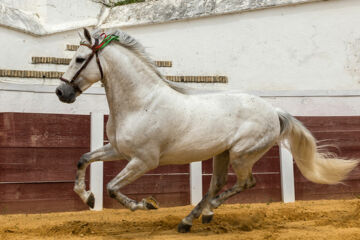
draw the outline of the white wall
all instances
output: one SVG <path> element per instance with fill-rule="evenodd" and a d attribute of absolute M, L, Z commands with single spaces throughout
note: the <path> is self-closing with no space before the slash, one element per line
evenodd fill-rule
<path fill-rule="evenodd" d="M 356 89 L 360 91 L 360 26 L 360 1 L 354 0 L 343 0 L 312 3 L 295 6 L 274 8 L 229 15 L 147 26 L 132 27 L 125 30 L 140 40 L 154 56 L 174 60 L 174 69 L 177 74 L 200 75 L 213 74 L 228 75 L 230 88 L 249 90 L 352 90 Z"/>
<path fill-rule="evenodd" d="M 229 85 L 216 85 L 253 93 L 259 92 L 275 105 L 283 108 L 296 115 L 360 115 L 360 107 L 360 21 L 360 1 L 352 0 L 334 0 L 261 10 L 211 17 L 123 28 L 146 46 L 149 53 L 155 60 L 173 60 L 173 68 L 161 68 L 163 74 L 176 75 L 225 75 L 229 77 Z M 0 69 L 43 70 L 64 71 L 67 66 L 57 65 L 31 65 L 31 56 L 72 57 L 73 52 L 64 51 L 66 43 L 77 44 L 79 39 L 75 30 L 41 36 L 34 36 L 21 32 L 0 27 L 0 43 L 2 47 L 0 62 Z M 58 102 L 53 90 L 35 94 L 33 89 L 29 91 L 20 91 L 16 86 L 11 90 L 8 84 L 0 84 L 0 111 L 55 112 L 87 114 L 92 111 L 108 112 L 105 96 L 88 94 L 81 96 L 76 104 L 69 105 Z M 60 8 L 69 8 L 68 1 L 60 3 L 48 0 L 45 11 L 40 14 L 42 19 L 47 19 L 47 26 L 56 26 L 62 16 Z M 0 82 L 48 84 L 58 84 L 52 80 L 0 78 Z M 98 15 L 96 9 L 91 6 L 88 14 L 79 14 L 77 20 Z M 74 16 L 75 10 L 81 8 L 87 0 L 83 0 L 71 7 L 70 15 Z M 0 3 L 10 4 L 12 0 L 0 0 Z M 29 3 L 23 10 L 31 10 Z M 65 15 L 65 21 L 70 21 L 71 17 Z M 55 4 L 59 9 L 49 10 Z M 211 88 L 211 84 L 199 85 Z M 53 10 L 53 15 L 45 15 Z M 44 87 L 38 86 L 39 92 Z"/>
<path fill-rule="evenodd" d="M 108 109 L 105 95 L 101 95 L 85 94 L 77 98 L 76 102 L 72 104 L 66 104 L 59 101 L 55 93 L 55 87 L 54 91 L 46 93 L 38 93 L 23 91 L 8 91 L 4 90 L 0 91 L 0 112 L 22 112 L 45 113 L 77 114 L 90 114 L 90 112 L 96 112 L 101 113 L 108 114 Z"/>

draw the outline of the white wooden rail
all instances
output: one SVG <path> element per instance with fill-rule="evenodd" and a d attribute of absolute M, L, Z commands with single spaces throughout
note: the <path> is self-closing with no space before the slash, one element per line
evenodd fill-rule
<path fill-rule="evenodd" d="M 294 177 L 293 162 L 293 158 L 291 152 L 282 145 L 280 147 L 279 145 L 280 161 L 280 166 L 281 182 L 281 186 L 282 200 L 284 203 L 293 202 L 295 201 L 295 189 L 294 182 L 295 184 Z"/>
<path fill-rule="evenodd" d="M 279 146 L 280 158 L 281 189 L 282 201 L 286 203 L 295 201 L 295 195 L 293 161 L 292 154 L 283 146 Z M 103 162 L 96 162 L 91 164 L 90 171 L 90 189 L 93 193 L 95 197 L 95 205 L 92 210 L 103 210 Z M 202 180 L 202 162 L 194 162 L 190 164 L 190 204 L 195 205 L 201 201 L 203 195 Z M 104 138 L 104 115 L 101 113 L 91 113 L 91 151 L 103 146 Z"/>
<path fill-rule="evenodd" d="M 95 200 L 95 204 L 93 210 L 99 211 L 103 209 L 103 161 L 91 163 L 90 170 L 90 191 L 94 194 Z M 104 115 L 101 113 L 97 113 L 91 112 L 91 128 L 90 150 L 93 151 L 103 146 L 104 142 Z"/>
<path fill-rule="evenodd" d="M 201 161 L 199 162 L 194 162 L 190 164 L 190 201 L 191 205 L 195 205 L 198 203 L 199 203 L 202 198 L 203 194 L 202 181 L 202 163 Z"/>

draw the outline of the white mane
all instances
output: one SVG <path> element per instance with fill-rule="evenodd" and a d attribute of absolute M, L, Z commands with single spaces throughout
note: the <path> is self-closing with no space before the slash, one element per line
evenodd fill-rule
<path fill-rule="evenodd" d="M 153 70 L 160 79 L 164 81 L 168 86 L 181 93 L 186 94 L 200 94 L 209 93 L 222 92 L 221 90 L 203 89 L 192 88 L 180 83 L 173 82 L 166 79 L 160 72 L 157 67 L 155 63 L 149 56 L 146 52 L 144 47 L 134 38 L 125 32 L 119 30 L 115 30 L 106 34 L 108 35 L 113 35 L 118 36 L 118 41 L 114 41 L 115 43 L 127 48 L 133 52 L 148 66 Z M 99 39 L 99 43 L 102 40 L 100 34 L 103 32 L 100 30 L 95 30 L 92 34 L 92 38 Z"/>

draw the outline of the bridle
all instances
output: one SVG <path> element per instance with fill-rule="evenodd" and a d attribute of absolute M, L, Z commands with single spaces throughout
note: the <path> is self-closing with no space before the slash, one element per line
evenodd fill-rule
<path fill-rule="evenodd" d="M 99 36 L 105 35 L 105 37 L 103 41 L 99 44 L 99 40 L 95 38 L 95 44 L 91 46 L 90 44 L 82 43 L 80 43 L 80 45 L 85 46 L 92 50 L 92 52 L 86 60 L 85 62 L 75 74 L 72 78 L 71 80 L 66 79 L 60 76 L 60 80 L 70 85 L 77 91 L 82 94 L 82 90 L 75 83 L 75 81 L 81 72 L 81 71 L 85 69 L 94 56 L 96 56 L 96 60 L 101 76 L 101 81 L 103 81 L 103 72 L 101 64 L 99 59 L 98 52 L 106 46 L 112 41 L 114 40 L 118 40 L 118 36 L 112 35 L 106 36 L 105 32 Z"/>

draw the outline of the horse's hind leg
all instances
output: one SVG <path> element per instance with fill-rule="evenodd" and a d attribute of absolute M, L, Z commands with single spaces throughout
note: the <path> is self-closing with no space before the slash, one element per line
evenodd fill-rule
<path fill-rule="evenodd" d="M 234 171 L 237 176 L 237 181 L 234 186 L 220 194 L 214 198 L 210 202 L 210 210 L 214 209 L 218 207 L 225 201 L 231 197 L 247 189 L 254 187 L 256 183 L 256 181 L 252 174 L 252 168 L 255 163 L 268 151 L 270 147 L 268 147 L 261 150 L 257 150 L 256 152 L 249 154 L 245 154 L 241 156 L 236 156 L 231 157 L 231 164 Z"/>
<path fill-rule="evenodd" d="M 227 178 L 227 174 L 229 163 L 229 153 L 230 152 L 226 151 L 218 155 L 213 158 L 213 174 L 211 180 L 210 186 L 208 191 L 197 205 L 191 212 L 188 216 L 184 218 L 178 226 L 178 232 L 188 232 L 192 225 L 193 220 L 199 217 L 203 212 L 203 223 L 210 222 L 213 215 L 212 211 L 210 209 L 209 205 L 209 201 L 216 196 L 216 195 L 222 188 L 226 184 Z"/>
<path fill-rule="evenodd" d="M 230 160 L 228 151 L 227 151 L 222 154 L 214 157 L 213 164 L 213 173 L 210 184 L 209 191 L 210 192 L 212 192 L 212 196 L 206 203 L 203 209 L 202 214 L 202 223 L 210 223 L 213 217 L 213 213 L 210 202 L 222 188 L 226 185 L 228 176 L 229 160 Z"/>
<path fill-rule="evenodd" d="M 95 203 L 94 195 L 90 191 L 86 191 L 85 178 L 86 169 L 90 163 L 97 161 L 106 161 L 119 160 L 124 158 L 116 152 L 110 144 L 108 144 L 92 152 L 87 153 L 83 154 L 79 161 L 77 165 L 77 170 L 75 183 L 74 190 L 80 197 L 84 203 L 86 203 L 89 207 L 93 208 Z"/>

